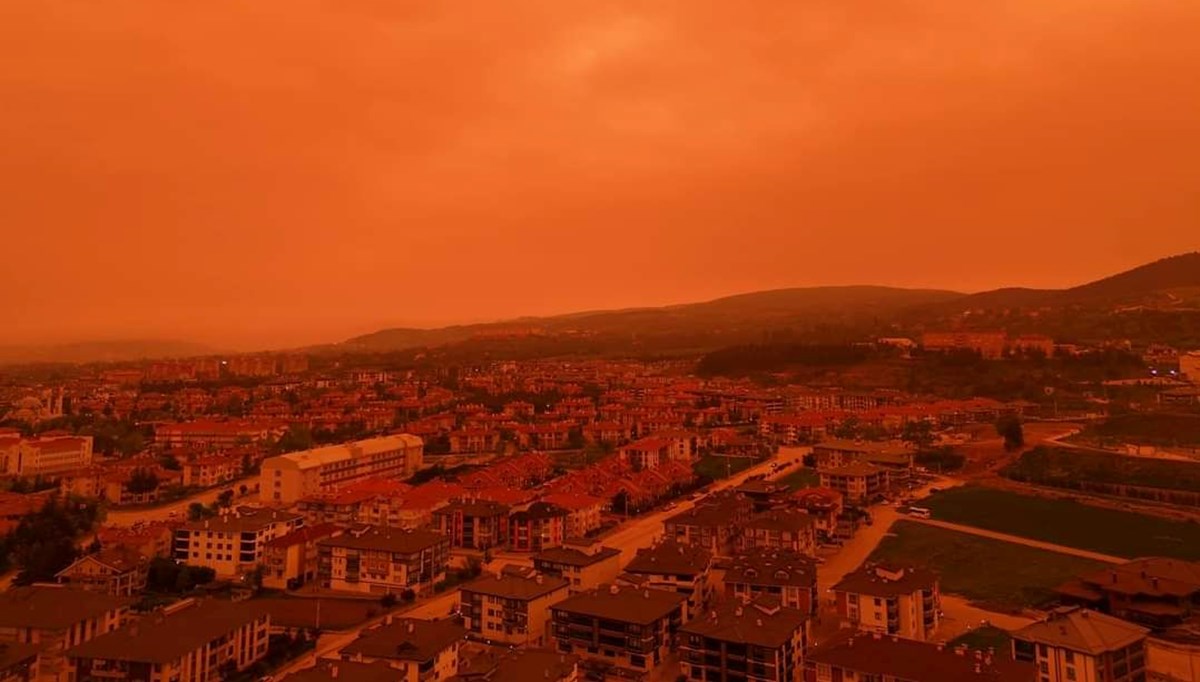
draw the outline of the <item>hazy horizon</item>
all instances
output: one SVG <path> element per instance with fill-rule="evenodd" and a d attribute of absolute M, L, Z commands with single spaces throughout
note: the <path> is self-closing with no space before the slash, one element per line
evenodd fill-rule
<path fill-rule="evenodd" d="M 1200 4 L 1175 0 L 1151 3 L 1022 0 L 994 6 L 936 0 L 869 8 L 823 0 L 802 4 L 769 1 L 747 9 L 706 1 L 575 6 L 534 2 L 407 7 L 374 1 L 347 6 L 316 0 L 221 6 L 128 2 L 96 4 L 51 1 L 0 6 L 0 85 L 8 95 L 0 120 L 5 265 L 0 271 L 6 345 L 109 339 L 176 339 L 232 349 L 279 348 L 340 340 L 384 327 L 432 326 L 594 310 L 687 303 L 765 289 L 861 284 L 977 291 L 1007 286 L 1065 288 L 1198 247 L 1200 156 Z"/>

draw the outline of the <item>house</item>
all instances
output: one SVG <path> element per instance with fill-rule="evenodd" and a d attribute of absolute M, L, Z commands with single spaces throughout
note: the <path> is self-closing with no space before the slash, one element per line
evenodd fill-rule
<path fill-rule="evenodd" d="M 648 548 L 638 549 L 636 555 L 624 569 L 624 574 L 617 579 L 619 583 L 664 590 L 672 590 L 684 595 L 687 599 L 689 613 L 697 613 L 708 604 L 712 596 L 710 577 L 713 560 L 713 554 L 703 547 L 684 545 L 671 541 L 665 541 Z"/>
<path fill-rule="evenodd" d="M 836 597 L 837 611 L 844 625 L 867 631 L 922 641 L 931 640 L 940 624 L 940 596 L 938 576 L 930 571 L 909 567 L 869 563 L 845 576 L 833 589 Z"/>
<path fill-rule="evenodd" d="M 826 540 L 838 537 L 842 537 L 850 534 L 842 532 L 841 518 L 844 510 L 843 497 L 842 493 L 829 488 L 814 487 L 797 490 L 791 496 L 791 501 L 794 506 L 804 511 L 812 518 L 816 535 L 819 540 Z"/>
<path fill-rule="evenodd" d="M 270 617 L 251 603 L 216 600 L 199 601 L 187 599 L 67 650 L 68 679 L 74 682 L 108 682 L 114 679 L 151 682 L 216 682 L 229 676 L 228 671 L 244 671 L 267 656 Z"/>
<path fill-rule="evenodd" d="M 547 645 L 550 616 L 549 606 L 569 597 L 569 581 L 564 578 L 539 574 L 524 576 L 503 574 L 498 576 L 484 576 L 462 587 L 459 594 L 460 612 L 465 626 L 471 634 L 480 639 L 518 646 L 538 647 Z"/>
<path fill-rule="evenodd" d="M 113 548 L 103 548 L 98 552 L 81 557 L 55 575 L 59 583 L 69 583 L 86 590 L 97 591 L 116 596 L 133 596 L 139 594 L 146 586 L 149 569 L 149 562 L 145 556 L 133 549 L 118 546 Z"/>
<path fill-rule="evenodd" d="M 888 490 L 889 484 L 888 471 L 880 467 L 864 463 L 853 463 L 839 467 L 819 470 L 821 487 L 832 489 L 840 493 L 847 502 L 860 505 L 868 504 L 874 499 L 882 495 Z"/>
<path fill-rule="evenodd" d="M 104 548 L 115 548 L 120 547 L 133 550 L 148 558 L 174 556 L 174 531 L 173 524 L 166 522 L 146 522 L 142 521 L 128 527 L 102 526 L 96 530 L 96 538 Z"/>
<path fill-rule="evenodd" d="M 344 534 L 318 541 L 319 563 L 318 579 L 322 588 L 373 594 L 402 594 L 408 591 L 419 594 L 429 591 L 435 584 L 444 580 L 450 551 L 450 540 L 442 534 L 433 531 L 397 529 L 377 526 L 356 526 L 347 530 Z"/>
<path fill-rule="evenodd" d="M 229 577 L 252 570 L 263 561 L 266 543 L 294 531 L 303 525 L 304 519 L 300 515 L 268 509 L 243 506 L 224 510 L 216 517 L 185 523 L 175 531 L 174 558 L 180 562 L 213 568 L 218 576 Z"/>
<path fill-rule="evenodd" d="M 754 515 L 741 525 L 741 534 L 738 540 L 738 546 L 741 551 L 748 551 L 758 548 L 790 551 L 811 556 L 815 555 L 816 543 L 815 520 L 805 512 L 785 509 L 775 509 Z"/>
<path fill-rule="evenodd" d="M 743 600 L 767 596 L 779 599 L 782 606 L 815 616 L 819 607 L 817 584 L 817 566 L 811 557 L 794 552 L 756 549 L 736 555 L 723 566 L 724 572 L 723 580 L 726 596 Z"/>
<path fill-rule="evenodd" d="M 509 542 L 511 551 L 538 552 L 561 545 L 566 537 L 568 511 L 557 506 L 544 502 L 535 502 L 525 509 L 514 511 L 509 518 Z"/>
<path fill-rule="evenodd" d="M 1200 563 L 1171 558 L 1152 557 L 1139 559 L 1084 575 L 1057 588 L 1060 599 L 1064 604 L 1082 606 L 1095 610 L 1160 631 L 1181 625 L 1200 614 Z"/>
<path fill-rule="evenodd" d="M 294 590 L 317 579 L 319 555 L 318 542 L 326 538 L 340 535 L 343 531 L 342 527 L 329 523 L 323 523 L 310 526 L 303 526 L 289 533 L 266 542 L 263 549 L 263 571 L 262 582 L 263 586 L 271 589 Z"/>
<path fill-rule="evenodd" d="M 460 650 L 467 631 L 450 620 L 425 620 L 387 617 L 384 623 L 361 633 L 359 637 L 338 652 L 342 660 L 358 663 L 385 663 L 395 671 L 400 671 L 399 682 L 428 682 L 443 681 L 456 675 L 459 669 Z M 394 674 L 391 680 L 398 680 Z"/>
<path fill-rule="evenodd" d="M 583 538 L 600 528 L 602 521 L 602 513 L 609 500 L 582 494 L 564 493 L 552 493 L 542 497 L 540 501 L 560 507 L 568 512 L 565 531 L 566 537 Z"/>
<path fill-rule="evenodd" d="M 675 634 L 686 619 L 686 598 L 677 592 L 611 585 L 574 595 L 551 607 L 553 618 L 552 630 L 557 650 L 562 653 L 579 655 L 587 661 L 620 668 L 635 676 L 646 673 L 660 665 L 674 646 Z"/>
<path fill-rule="evenodd" d="M 39 679 L 66 682 L 68 678 L 64 652 L 70 648 L 117 629 L 129 618 L 131 599 L 94 591 L 87 591 L 67 586 L 52 586 L 37 585 L 13 588 L 0 593 L 0 642 L 36 646 L 40 651 L 38 666 Z"/>
<path fill-rule="evenodd" d="M 1014 661 L 1006 653 L 971 651 L 965 646 L 953 648 L 938 644 L 845 630 L 808 651 L 805 661 L 805 682 L 839 682 L 884 680 L 899 682 L 1040 682 L 1035 668 L 1026 662 Z"/>
<path fill-rule="evenodd" d="M 569 590 L 572 594 L 590 590 L 615 581 L 620 571 L 620 550 L 591 542 L 568 540 L 563 546 L 547 549 L 534 555 L 532 559 L 534 569 L 543 574 L 563 577 L 570 582 Z"/>
<path fill-rule="evenodd" d="M 803 660 L 809 639 L 809 615 L 796 609 L 782 607 L 776 598 L 761 597 L 753 601 L 733 603 L 715 611 L 698 615 L 680 629 L 679 640 L 680 671 L 690 681 L 752 679 L 761 682 L 800 682 L 803 670 Z"/>
<path fill-rule="evenodd" d="M 1146 679 L 1146 661 L 1147 629 L 1105 614 L 1076 607 L 1060 607 L 1045 619 L 1012 633 L 1012 653 L 1015 660 L 1035 664 L 1041 680 L 1049 682 L 1138 682 Z"/>
<path fill-rule="evenodd" d="M 694 508 L 669 517 L 664 522 L 664 537 L 686 545 L 695 545 L 706 549 L 716 555 L 727 555 L 735 546 L 742 524 L 749 520 L 753 504 L 742 496 L 711 496 Z"/>
<path fill-rule="evenodd" d="M 627 464 L 635 471 L 658 468 L 661 464 L 671 460 L 672 442 L 667 439 L 646 437 L 620 447 L 618 454 L 621 461 Z"/>
<path fill-rule="evenodd" d="M 458 500 L 433 512 L 433 522 L 440 532 L 449 538 L 452 547 L 480 550 L 504 546 L 508 540 L 510 510 L 507 505 L 495 502 L 480 500 Z"/>

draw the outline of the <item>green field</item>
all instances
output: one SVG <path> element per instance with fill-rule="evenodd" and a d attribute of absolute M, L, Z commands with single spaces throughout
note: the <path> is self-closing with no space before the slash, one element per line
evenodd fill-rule
<path fill-rule="evenodd" d="M 693 465 L 693 469 L 697 475 L 714 480 L 719 480 L 740 472 L 754 465 L 757 460 L 749 457 L 729 457 L 717 455 L 705 455 Z"/>
<path fill-rule="evenodd" d="M 923 503 L 937 519 L 1121 557 L 1166 556 L 1192 560 L 1200 559 L 1200 524 L 1172 520 L 1117 510 L 1091 506 L 1071 501 L 1021 495 L 1001 490 L 979 487 L 961 487 L 937 493 Z"/>
<path fill-rule="evenodd" d="M 1065 488 L 1075 488 L 1082 482 L 1122 486 L 1135 486 L 1200 493 L 1200 463 L 1185 461 L 1129 457 L 1121 454 L 1077 449 L 1040 446 L 1022 454 L 1018 461 L 1004 468 L 1003 475 L 1014 480 Z"/>
<path fill-rule="evenodd" d="M 819 486 L 820 478 L 817 472 L 813 469 L 806 468 L 802 468 L 778 480 L 777 482 L 786 486 L 791 490 L 798 490 L 804 488 L 815 487 Z"/>
<path fill-rule="evenodd" d="M 992 648 L 999 652 L 1006 652 L 1010 651 L 1011 636 L 1007 631 L 993 626 L 981 626 L 962 635 L 950 641 L 947 647 L 954 648 L 960 645 L 965 645 L 972 650 L 985 650 Z"/>
<path fill-rule="evenodd" d="M 1107 443 L 1120 443 L 1127 442 L 1165 446 L 1180 446 L 1191 447 L 1200 446 L 1200 415 L 1192 414 L 1162 413 L 1138 413 L 1132 414 L 1116 415 L 1086 429 L 1083 433 L 1084 437 L 1094 438 Z"/>
<path fill-rule="evenodd" d="M 892 561 L 927 567 L 940 573 L 942 592 L 961 596 L 992 610 L 1014 612 L 1026 607 L 1042 605 L 1054 598 L 1053 588 L 1080 574 L 1101 569 L 1107 564 L 902 520 L 894 524 L 890 533 L 871 556 L 872 560 Z"/>

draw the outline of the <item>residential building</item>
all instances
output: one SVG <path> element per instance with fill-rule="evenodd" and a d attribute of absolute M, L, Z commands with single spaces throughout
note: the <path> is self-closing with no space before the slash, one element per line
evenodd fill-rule
<path fill-rule="evenodd" d="M 650 470 L 657 469 L 661 464 L 671 460 L 672 442 L 664 438 L 646 437 L 620 447 L 618 454 L 619 458 L 630 466 L 633 471 Z"/>
<path fill-rule="evenodd" d="M 753 516 L 742 525 L 738 545 L 741 551 L 747 551 L 758 548 L 790 551 L 811 556 L 815 555 L 816 543 L 815 520 L 805 512 L 786 509 L 774 509 Z"/>
<path fill-rule="evenodd" d="M 602 523 L 602 512 L 608 504 L 607 500 L 593 496 L 575 493 L 552 493 L 542 497 L 540 501 L 560 507 L 568 512 L 565 531 L 566 537 L 582 538 L 599 529 Z"/>
<path fill-rule="evenodd" d="M 34 682 L 38 677 L 39 648 L 35 645 L 0 641 L 0 682 Z"/>
<path fill-rule="evenodd" d="M 459 669 L 460 650 L 467 631 L 450 620 L 423 620 L 407 618 L 394 619 L 389 616 L 384 623 L 361 633 L 355 640 L 339 651 L 341 660 L 359 663 L 383 662 L 400 673 L 399 682 L 438 682 L 447 680 L 457 674 Z"/>
<path fill-rule="evenodd" d="M 227 670 L 244 671 L 267 655 L 270 617 L 251 603 L 216 600 L 197 601 L 189 599 L 133 622 L 119 629 L 94 638 L 67 651 L 70 682 L 111 682 L 117 680 L 155 682 L 216 682 L 227 678 Z"/>
<path fill-rule="evenodd" d="M 818 540 L 827 540 L 835 538 L 847 537 L 852 534 L 852 529 L 846 528 L 841 519 L 844 511 L 843 494 L 828 488 L 814 487 L 816 488 L 803 488 L 794 492 L 791 497 L 791 501 L 794 506 L 804 511 L 812 518 L 816 535 Z"/>
<path fill-rule="evenodd" d="M 497 547 L 502 547 L 508 542 L 509 518 L 510 508 L 504 504 L 482 500 L 458 500 L 433 512 L 433 522 L 440 532 L 449 538 L 452 547 L 481 550 Z"/>
<path fill-rule="evenodd" d="M 229 453 L 205 455 L 194 458 L 182 463 L 182 482 L 184 486 L 207 487 L 212 487 L 236 480 L 243 475 L 243 453 Z"/>
<path fill-rule="evenodd" d="M 15 588 L 0 593 L 0 642 L 37 646 L 40 652 L 38 667 L 38 679 L 54 682 L 68 682 L 64 652 L 70 648 L 117 629 L 129 618 L 131 599 L 64 586 L 35 585 Z"/>
<path fill-rule="evenodd" d="M 901 441 L 881 442 L 841 440 L 826 440 L 812 447 L 817 469 L 834 469 L 856 463 L 864 463 L 874 465 L 888 470 L 891 478 L 899 481 L 906 480 L 914 469 L 915 449 L 910 445 Z"/>
<path fill-rule="evenodd" d="M 436 583 L 445 579 L 450 550 L 450 540 L 442 534 L 433 531 L 411 530 L 374 526 L 357 526 L 338 536 L 327 538 L 318 542 L 319 560 L 319 580 L 322 588 L 376 594 L 399 594 L 409 591 L 419 594 L 429 591 Z"/>
<path fill-rule="evenodd" d="M 58 583 L 68 583 L 86 590 L 101 592 L 115 596 L 133 596 L 139 594 L 146 586 L 149 568 L 149 560 L 138 551 L 130 548 L 117 546 L 112 548 L 103 548 L 98 552 L 84 556 L 76 560 L 56 575 Z"/>
<path fill-rule="evenodd" d="M 743 600 L 760 598 L 764 596 L 777 598 L 783 607 L 792 608 L 813 616 L 817 614 L 819 606 L 817 586 L 817 565 L 811 557 L 794 552 L 757 549 L 735 555 L 724 567 L 723 582 L 727 596 Z"/>
<path fill-rule="evenodd" d="M 676 633 L 687 617 L 686 598 L 677 592 L 610 585 L 572 596 L 551 607 L 553 615 L 553 634 L 558 652 L 579 655 L 585 659 L 624 669 L 636 676 L 648 672 L 662 663 L 674 645 Z"/>
<path fill-rule="evenodd" d="M 207 519 L 187 522 L 175 531 L 174 558 L 180 562 L 213 568 L 219 576 L 234 576 L 253 569 L 264 560 L 265 543 L 294 531 L 303 525 L 303 516 L 276 510 L 243 506 L 221 511 L 220 515 Z"/>
<path fill-rule="evenodd" d="M 1034 667 L 1025 662 L 1013 661 L 1006 652 L 971 651 L 965 646 L 951 648 L 944 645 L 846 630 L 808 651 L 805 661 L 805 682 L 1040 682 Z"/>
<path fill-rule="evenodd" d="M 719 556 L 729 554 L 735 546 L 742 525 L 749 520 L 752 509 L 752 502 L 744 497 L 727 495 L 723 496 L 711 496 L 698 506 L 670 517 L 664 521 L 664 537 L 682 544 L 699 546 Z"/>
<path fill-rule="evenodd" d="M 479 639 L 519 646 L 539 647 L 548 645 L 549 639 L 550 606 L 569 597 L 569 582 L 564 578 L 539 574 L 528 576 L 504 574 L 484 576 L 460 588 L 460 613 L 468 630 Z"/>
<path fill-rule="evenodd" d="M 286 423 L 276 420 L 197 420 L 195 421 L 156 425 L 155 430 L 155 444 L 169 448 L 184 447 L 203 450 L 221 450 L 274 440 L 286 432 Z"/>
<path fill-rule="evenodd" d="M 930 571 L 916 568 L 869 563 L 845 576 L 833 589 L 836 596 L 837 611 L 844 624 L 866 631 L 924 641 L 931 640 L 940 623 L 940 594 L 938 576 Z"/>
<path fill-rule="evenodd" d="M 782 607 L 776 598 L 762 597 L 754 601 L 730 604 L 718 610 L 698 615 L 681 628 L 679 636 L 679 654 L 681 674 L 693 682 L 719 682 L 729 680 L 755 680 L 761 682 L 801 682 L 804 656 L 809 640 L 809 615 L 796 609 Z"/>
<path fill-rule="evenodd" d="M 1159 631 L 1179 626 L 1200 615 L 1200 563 L 1170 558 L 1151 557 L 1139 559 L 1084 575 L 1057 588 L 1061 601 L 1066 604 L 1084 606 Z"/>
<path fill-rule="evenodd" d="M 323 523 L 310 526 L 303 526 L 289 533 L 266 542 L 263 549 L 263 571 L 262 582 L 263 586 L 272 589 L 293 590 L 316 580 L 318 576 L 319 554 L 318 544 L 321 540 L 341 534 L 344 528 L 332 523 Z"/>
<path fill-rule="evenodd" d="M 977 353 L 986 359 L 998 359 L 1002 357 L 1007 344 L 1007 335 L 1003 332 L 925 332 L 922 337 L 922 346 L 926 352 L 956 352 L 968 351 Z"/>
<path fill-rule="evenodd" d="M 880 467 L 864 463 L 853 463 L 839 467 L 819 471 L 821 487 L 832 489 L 840 493 L 847 502 L 860 505 L 868 504 L 875 498 L 884 494 L 888 489 L 889 484 L 888 471 Z"/>
<path fill-rule="evenodd" d="M 318 659 L 314 666 L 297 671 L 280 678 L 280 682 L 397 682 L 397 672 L 385 661 L 381 660 L 370 663 L 362 663 L 350 661 L 323 659 Z"/>
<path fill-rule="evenodd" d="M 540 680 L 544 682 L 579 682 L 583 679 L 579 669 L 579 657 L 560 653 L 549 649 L 534 649 L 527 648 L 507 651 L 497 654 L 490 652 L 461 662 L 456 682 L 532 682 Z"/>
<path fill-rule="evenodd" d="M 590 590 L 615 581 L 620 571 L 621 550 L 603 546 L 594 542 L 580 542 L 569 540 L 563 546 L 551 548 L 534 555 L 532 559 L 534 569 L 543 574 L 563 577 L 570 582 L 570 590 L 572 594 Z"/>
<path fill-rule="evenodd" d="M 710 577 L 713 560 L 713 554 L 703 547 L 680 544 L 672 541 L 665 541 L 648 548 L 639 549 L 635 556 L 625 568 L 625 573 L 617 580 L 637 586 L 676 591 L 687 598 L 689 613 L 696 613 L 707 606 L 712 596 Z M 629 581 L 630 576 L 637 579 Z"/>
<path fill-rule="evenodd" d="M 568 511 L 557 506 L 543 502 L 535 502 L 523 510 L 514 511 L 509 518 L 509 546 L 512 551 L 539 552 L 561 545 L 566 537 Z"/>
<path fill-rule="evenodd" d="M 260 494 L 263 502 L 288 504 L 331 488 L 367 478 L 380 476 L 407 477 L 415 473 L 422 465 L 423 445 L 421 439 L 416 436 L 406 434 L 374 438 L 341 445 L 329 446 L 268 458 L 262 462 L 260 477 Z"/>
<path fill-rule="evenodd" d="M 1012 633 L 1012 652 L 1015 660 L 1036 664 L 1039 682 L 1142 682 L 1147 679 L 1146 662 L 1147 629 L 1105 614 L 1076 607 L 1062 607 L 1051 612 L 1047 618 Z"/>

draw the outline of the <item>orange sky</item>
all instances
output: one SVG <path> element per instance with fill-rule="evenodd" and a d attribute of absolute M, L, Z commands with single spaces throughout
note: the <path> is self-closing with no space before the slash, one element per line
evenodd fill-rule
<path fill-rule="evenodd" d="M 167 336 L 241 348 L 336 340 L 384 325 L 434 323 L 703 299 L 734 292 L 795 285 L 869 283 L 976 290 L 1002 285 L 1063 286 L 1200 246 L 1200 7 L 1196 0 L 950 0 L 710 2 L 706 0 L 404 2 L 393 0 L 272 0 L 204 2 L 38 0 L 0 3 L 0 230 L 4 230 L 0 304 L 6 342 Z"/>

